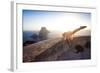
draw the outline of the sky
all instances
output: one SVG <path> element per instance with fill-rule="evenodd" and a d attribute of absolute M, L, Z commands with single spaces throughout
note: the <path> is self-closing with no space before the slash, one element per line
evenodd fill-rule
<path fill-rule="evenodd" d="M 39 10 L 41 11 L 37 10 L 23 10 L 23 14 L 22 18 L 23 22 L 23 30 L 26 31 L 40 30 L 42 28 L 40 27 L 45 27 L 49 30 L 54 31 L 60 31 L 64 32 L 65 31 L 69 31 L 73 29 L 77 28 L 81 26 L 87 26 L 87 29 L 90 29 L 91 25 L 91 14 L 89 13 L 82 13 L 76 12 L 78 13 L 71 12 L 67 12 L 53 11 L 43 11 Z"/>

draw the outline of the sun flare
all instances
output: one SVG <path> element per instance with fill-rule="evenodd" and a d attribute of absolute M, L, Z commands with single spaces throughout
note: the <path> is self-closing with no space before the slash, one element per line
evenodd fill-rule
<path fill-rule="evenodd" d="M 46 29 L 60 31 L 61 32 L 70 31 L 75 29 L 81 26 L 87 26 L 88 28 L 87 29 L 91 28 L 90 27 L 89 24 L 85 21 L 83 22 L 80 18 L 79 20 L 78 16 L 73 15 L 75 16 L 67 16 L 67 17 L 63 15 L 61 16 L 55 17 L 55 18 L 50 21 L 52 22 L 46 21 L 44 24 L 44 26 L 48 28 Z"/>

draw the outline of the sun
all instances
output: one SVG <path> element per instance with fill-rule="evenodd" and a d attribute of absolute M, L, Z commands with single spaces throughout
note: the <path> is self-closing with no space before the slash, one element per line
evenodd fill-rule
<path fill-rule="evenodd" d="M 84 21 L 78 18 L 79 17 L 74 15 L 72 16 L 66 16 L 68 17 L 64 16 L 61 16 L 57 17 L 54 19 L 52 19 L 52 22 L 47 21 L 47 22 L 45 26 L 50 30 L 54 30 L 62 32 L 65 32 L 73 30 L 81 26 L 87 26 L 89 28 L 90 27 L 87 22 Z"/>

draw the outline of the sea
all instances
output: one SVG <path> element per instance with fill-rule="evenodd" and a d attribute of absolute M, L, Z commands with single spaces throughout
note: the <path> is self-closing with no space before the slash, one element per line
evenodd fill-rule
<path fill-rule="evenodd" d="M 33 40 L 38 41 L 36 39 L 32 38 L 33 33 L 34 34 L 38 35 L 39 31 L 23 31 L 23 42 L 30 41 L 35 41 Z"/>
<path fill-rule="evenodd" d="M 35 42 L 40 41 L 38 39 L 39 31 L 23 31 L 23 43 L 27 41 L 37 41 Z M 63 32 L 55 31 L 50 31 L 48 34 L 48 39 L 60 37 L 62 37 Z M 88 30 L 84 31 L 81 32 L 75 34 L 79 36 L 84 36 L 85 35 L 86 36 L 91 35 L 90 31 Z"/>

